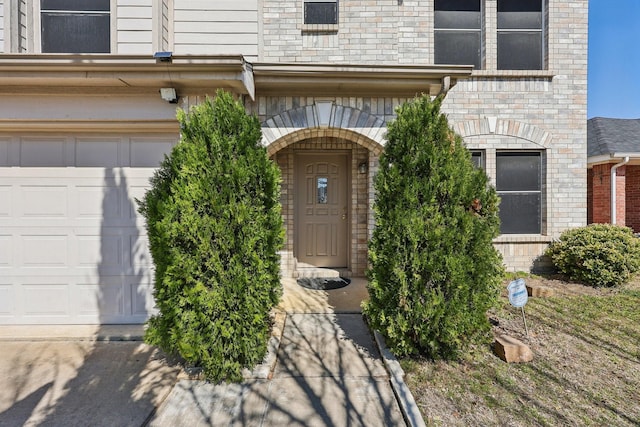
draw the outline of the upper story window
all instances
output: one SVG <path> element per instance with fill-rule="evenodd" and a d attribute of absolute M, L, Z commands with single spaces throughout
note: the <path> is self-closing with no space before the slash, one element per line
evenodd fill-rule
<path fill-rule="evenodd" d="M 315 24 L 338 24 L 338 4 L 337 0 L 332 1 L 328 0 L 321 1 L 309 0 L 304 0 L 304 24 L 312 25 Z"/>
<path fill-rule="evenodd" d="M 543 0 L 498 0 L 498 31 L 497 35 L 498 59 L 498 70 L 518 70 L 523 69 L 534 70 L 543 68 L 543 29 L 544 25 Z"/>
<path fill-rule="evenodd" d="M 110 0 L 41 0 L 41 52 L 46 53 L 109 53 L 111 44 L 110 37 Z"/>
<path fill-rule="evenodd" d="M 482 23 L 481 0 L 435 0 L 435 20 L 434 24 L 435 58 L 435 64 L 468 65 L 473 65 L 477 69 L 481 68 L 482 48 Z"/>
<path fill-rule="evenodd" d="M 542 198 L 542 152 L 497 152 L 496 157 L 496 190 L 501 199 L 499 215 L 501 222 L 501 234 L 541 234 Z"/>

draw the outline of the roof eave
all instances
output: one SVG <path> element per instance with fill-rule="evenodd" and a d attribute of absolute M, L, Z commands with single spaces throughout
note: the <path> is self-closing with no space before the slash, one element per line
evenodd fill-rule
<path fill-rule="evenodd" d="M 447 91 L 456 84 L 457 80 L 471 77 L 473 66 L 457 66 L 443 65 L 421 66 L 393 65 L 378 66 L 363 64 L 301 64 L 279 63 L 257 63 L 252 66 L 258 94 L 272 94 L 276 93 L 318 95 L 360 95 L 374 93 L 385 95 L 408 96 L 424 93 L 434 96 Z"/>

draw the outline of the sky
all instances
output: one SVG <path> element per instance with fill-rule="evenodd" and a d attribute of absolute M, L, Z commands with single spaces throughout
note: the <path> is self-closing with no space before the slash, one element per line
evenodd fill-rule
<path fill-rule="evenodd" d="M 640 118 L 640 0 L 589 0 L 589 43 L 588 76 L 588 118 L 597 117 L 624 118 Z"/>

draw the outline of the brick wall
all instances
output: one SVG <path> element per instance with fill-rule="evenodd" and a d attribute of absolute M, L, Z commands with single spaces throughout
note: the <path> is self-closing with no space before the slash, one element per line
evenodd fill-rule
<path fill-rule="evenodd" d="M 543 157 L 542 216 L 542 233 L 538 235 L 517 235 L 501 236 L 496 242 L 511 270 L 528 270 L 545 262 L 540 258 L 547 244 L 566 229 L 585 225 L 587 220 L 586 107 L 587 40 L 588 0 L 548 0 L 544 15 L 548 25 L 543 32 L 546 43 L 543 70 L 497 70 L 497 1 L 484 1 L 484 21 L 483 70 L 474 70 L 470 79 L 459 81 L 449 92 L 442 107 L 453 127 L 462 133 L 469 148 L 485 150 L 487 172 L 495 184 L 495 154 L 500 150 L 539 150 Z M 315 31 L 303 25 L 303 2 L 298 0 L 263 0 L 263 36 L 260 49 L 260 60 L 266 62 L 385 64 L 433 65 L 433 1 L 385 0 L 339 1 L 339 23 L 336 30 Z M 364 97 L 332 98 L 336 104 L 348 105 L 378 116 L 386 122 L 393 117 L 393 109 L 405 99 L 379 97 L 376 92 Z M 247 106 L 264 121 L 287 110 L 316 102 L 312 97 L 292 97 L 285 93 L 278 97 L 262 97 Z M 498 128 L 491 130 L 485 124 L 490 119 L 498 123 Z"/>
<path fill-rule="evenodd" d="M 640 166 L 626 166 L 626 211 L 625 213 L 626 225 L 632 228 L 636 232 L 640 232 Z"/>

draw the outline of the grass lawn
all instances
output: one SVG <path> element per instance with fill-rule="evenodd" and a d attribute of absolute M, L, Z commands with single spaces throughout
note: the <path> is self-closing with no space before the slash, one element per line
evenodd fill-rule
<path fill-rule="evenodd" d="M 533 352 L 535 360 L 526 364 L 507 364 L 494 355 L 490 347 L 477 348 L 464 360 L 456 363 L 411 359 L 400 360 L 406 374 L 405 379 L 417 402 L 427 426 L 484 426 L 495 425 L 514 426 L 557 425 L 602 426 L 640 426 L 640 279 L 617 290 L 599 290 L 557 280 L 536 277 L 524 279 L 529 283 L 555 288 L 557 296 L 545 298 L 530 298 L 525 308 L 529 337 L 525 333 L 521 311 L 509 305 L 505 296 L 503 306 L 490 314 L 496 335 L 505 333 L 527 343 Z"/>

